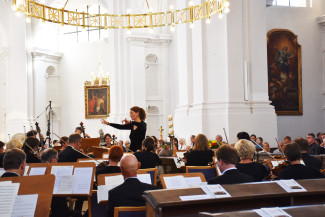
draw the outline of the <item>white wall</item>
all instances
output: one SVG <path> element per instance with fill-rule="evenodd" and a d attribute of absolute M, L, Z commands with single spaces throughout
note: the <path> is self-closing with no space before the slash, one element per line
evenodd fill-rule
<path fill-rule="evenodd" d="M 298 136 L 305 137 L 310 132 L 316 133 L 319 132 L 324 132 L 325 128 L 324 123 L 324 110 L 323 106 L 324 100 L 324 88 L 322 70 L 323 72 L 322 46 L 321 29 L 316 20 L 317 17 L 323 15 L 323 1 L 319 0 L 317 1 L 313 1 L 313 8 L 303 8 L 272 6 L 267 8 L 267 31 L 277 28 L 288 29 L 298 36 L 298 42 L 301 46 L 302 72 L 302 90 L 303 112 L 303 116 L 278 116 L 278 138 L 282 140 L 284 136 L 290 136 L 293 138 L 300 137 Z"/>

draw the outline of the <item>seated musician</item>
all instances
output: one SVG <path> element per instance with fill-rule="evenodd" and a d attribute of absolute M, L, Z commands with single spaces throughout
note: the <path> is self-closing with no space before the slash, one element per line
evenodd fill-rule
<path fill-rule="evenodd" d="M 238 161 L 238 155 L 236 150 L 234 147 L 227 145 L 223 145 L 218 149 L 217 154 L 217 163 L 219 168 L 223 175 L 210 179 L 207 184 L 236 184 L 249 182 L 253 182 L 254 178 L 248 175 L 239 172 L 235 166 Z"/>
<path fill-rule="evenodd" d="M 236 164 L 236 167 L 239 172 L 250 176 L 254 178 L 254 181 L 262 181 L 269 173 L 266 168 L 262 164 L 254 162 L 252 160 L 254 156 L 255 151 L 255 147 L 253 143 L 247 140 L 243 139 L 241 139 L 235 144 L 235 148 L 240 159 L 240 162 Z"/>
<path fill-rule="evenodd" d="M 11 149 L 5 153 L 3 161 L 4 170 L 6 171 L 0 178 L 9 177 L 23 176 L 24 174 L 26 163 L 26 154 L 20 149 Z"/>
<path fill-rule="evenodd" d="M 207 163 L 213 162 L 214 151 L 210 150 L 209 144 L 208 140 L 206 136 L 202 134 L 198 134 L 195 138 L 195 141 L 194 146 L 192 151 L 187 154 L 186 159 L 186 166 L 206 166 L 209 164 Z"/>
<path fill-rule="evenodd" d="M 81 142 L 81 135 L 78 133 L 74 133 L 69 136 L 69 144 L 64 150 L 59 153 L 59 158 L 58 162 L 77 162 L 78 159 L 82 158 L 86 158 L 88 157 L 84 154 L 80 153 L 79 148 L 80 150 Z"/>
<path fill-rule="evenodd" d="M 308 142 L 304 139 L 300 137 L 298 138 L 297 138 L 293 141 L 296 143 L 300 146 L 301 151 L 302 159 L 303 160 L 305 165 L 309 167 L 313 167 L 317 169 L 321 169 L 322 164 L 321 160 L 314 157 L 308 154 L 308 150 L 309 146 Z"/>
<path fill-rule="evenodd" d="M 21 149 L 23 145 L 21 142 L 15 139 L 13 139 L 9 140 L 6 144 L 5 142 L 5 146 L 6 148 L 5 147 L 6 152 L 12 149 L 16 148 Z M 3 158 L 5 153 L 1 153 L 3 154 L 0 154 L 0 168 L 3 168 Z"/>
<path fill-rule="evenodd" d="M 37 134 L 37 131 L 33 130 L 29 130 L 31 131 L 28 131 L 26 135 L 28 139 L 29 138 L 32 137 L 32 138 L 36 138 Z"/>
<path fill-rule="evenodd" d="M 49 149 L 44 150 L 41 156 L 41 162 L 44 163 L 57 163 L 58 159 L 58 153 L 55 149 L 51 148 L 47 148 Z"/>
<path fill-rule="evenodd" d="M 61 137 L 59 143 L 60 141 L 61 146 L 61 150 L 60 148 L 59 153 L 65 149 L 69 144 L 69 138 L 65 136 Z"/>
<path fill-rule="evenodd" d="M 120 167 L 118 165 L 123 155 L 123 151 L 122 147 L 118 146 L 113 146 L 109 151 L 109 159 L 108 157 L 109 162 L 108 166 L 102 167 L 103 168 L 98 168 L 96 172 L 96 179 L 97 181 L 97 176 L 101 174 L 117 173 L 121 173 Z"/>
<path fill-rule="evenodd" d="M 100 145 L 103 146 L 105 146 L 109 148 L 111 148 L 112 144 L 112 138 L 110 134 L 108 133 L 107 132 L 104 136 L 104 140 L 105 144 Z"/>
<path fill-rule="evenodd" d="M 40 144 L 40 141 L 36 138 L 32 137 L 28 137 L 25 141 L 22 148 L 23 150 L 26 154 L 26 162 L 29 163 L 39 163 L 41 162 L 40 158 L 37 154 L 38 149 Z"/>
<path fill-rule="evenodd" d="M 151 168 L 155 168 L 156 166 L 161 165 L 161 161 L 157 154 L 155 153 L 154 152 L 154 141 L 151 137 L 147 137 L 142 143 L 142 151 L 138 152 L 135 152 L 134 155 L 141 164 L 141 169 Z"/>
<path fill-rule="evenodd" d="M 324 178 L 324 175 L 317 169 L 303 165 L 300 161 L 301 159 L 301 151 L 300 146 L 296 143 L 289 143 L 284 146 L 284 154 L 286 158 L 290 165 L 283 169 L 279 172 L 279 179 L 311 179 Z"/>
<path fill-rule="evenodd" d="M 124 183 L 120 185 L 109 191 L 108 212 L 108 217 L 114 217 L 114 208 L 117 207 L 124 206 L 122 207 L 129 206 L 145 206 L 145 202 L 142 196 L 143 192 L 149 190 L 156 190 L 158 187 L 140 182 L 137 178 L 137 172 L 140 167 L 141 162 L 140 164 L 134 155 L 125 155 L 121 160 L 121 166 L 120 164 L 122 174 L 124 178 Z"/>
<path fill-rule="evenodd" d="M 274 153 L 272 154 L 283 155 L 283 151 L 284 143 L 283 142 L 279 142 L 278 144 L 278 148 L 272 152 Z"/>
<path fill-rule="evenodd" d="M 76 127 L 75 132 L 75 133 L 79 133 L 81 135 L 83 133 L 83 129 L 80 127 Z M 85 138 L 92 138 L 87 134 L 85 133 Z"/>

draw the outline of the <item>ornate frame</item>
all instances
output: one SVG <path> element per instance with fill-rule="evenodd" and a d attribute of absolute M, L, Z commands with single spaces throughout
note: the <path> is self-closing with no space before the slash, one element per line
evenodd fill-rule
<path fill-rule="evenodd" d="M 88 119 L 99 119 L 106 118 L 109 116 L 110 112 L 110 86 L 105 85 L 103 86 L 96 86 L 86 85 L 84 86 L 85 102 L 85 118 Z M 105 93 L 106 99 L 105 101 L 104 99 L 104 107 L 102 107 L 106 109 L 106 112 L 98 114 L 94 114 L 96 113 L 91 114 L 89 106 L 89 93 L 90 91 L 94 92 L 94 95 L 97 91 L 97 94 L 101 94 L 103 97 Z M 107 96 L 106 94 L 107 92 Z"/>
<path fill-rule="evenodd" d="M 302 94 L 302 81 L 301 50 L 301 46 L 298 42 L 297 37 L 294 33 L 286 29 L 272 29 L 267 34 L 267 44 L 268 78 L 269 97 L 272 105 L 274 105 L 275 109 L 277 115 L 303 115 Z M 280 57 L 277 61 L 278 55 Z"/>

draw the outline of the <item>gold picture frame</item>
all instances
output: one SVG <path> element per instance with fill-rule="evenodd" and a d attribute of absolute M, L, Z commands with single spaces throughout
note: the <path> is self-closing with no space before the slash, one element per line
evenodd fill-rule
<path fill-rule="evenodd" d="M 302 92 L 301 46 L 298 42 L 297 35 L 286 29 L 273 29 L 268 32 L 267 37 L 267 50 L 268 72 L 268 86 L 269 98 L 275 108 L 276 114 L 279 115 L 303 115 Z"/>
<path fill-rule="evenodd" d="M 106 118 L 109 116 L 110 112 L 110 86 L 94 86 L 86 85 L 84 86 L 85 98 L 85 118 L 88 119 L 99 119 Z"/>

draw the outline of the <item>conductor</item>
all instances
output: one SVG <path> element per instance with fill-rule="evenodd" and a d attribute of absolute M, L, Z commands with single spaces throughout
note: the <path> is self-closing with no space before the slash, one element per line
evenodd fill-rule
<path fill-rule="evenodd" d="M 144 109 L 137 106 L 135 106 L 130 109 L 130 116 L 132 120 L 132 121 L 126 120 L 128 119 L 122 120 L 123 125 L 107 122 L 106 120 L 102 119 L 102 123 L 118 129 L 125 130 L 131 130 L 130 136 L 129 137 L 131 142 L 130 149 L 134 152 L 135 152 L 140 149 L 141 149 L 142 142 L 145 138 L 147 125 L 144 121 L 146 118 L 146 114 Z"/>

